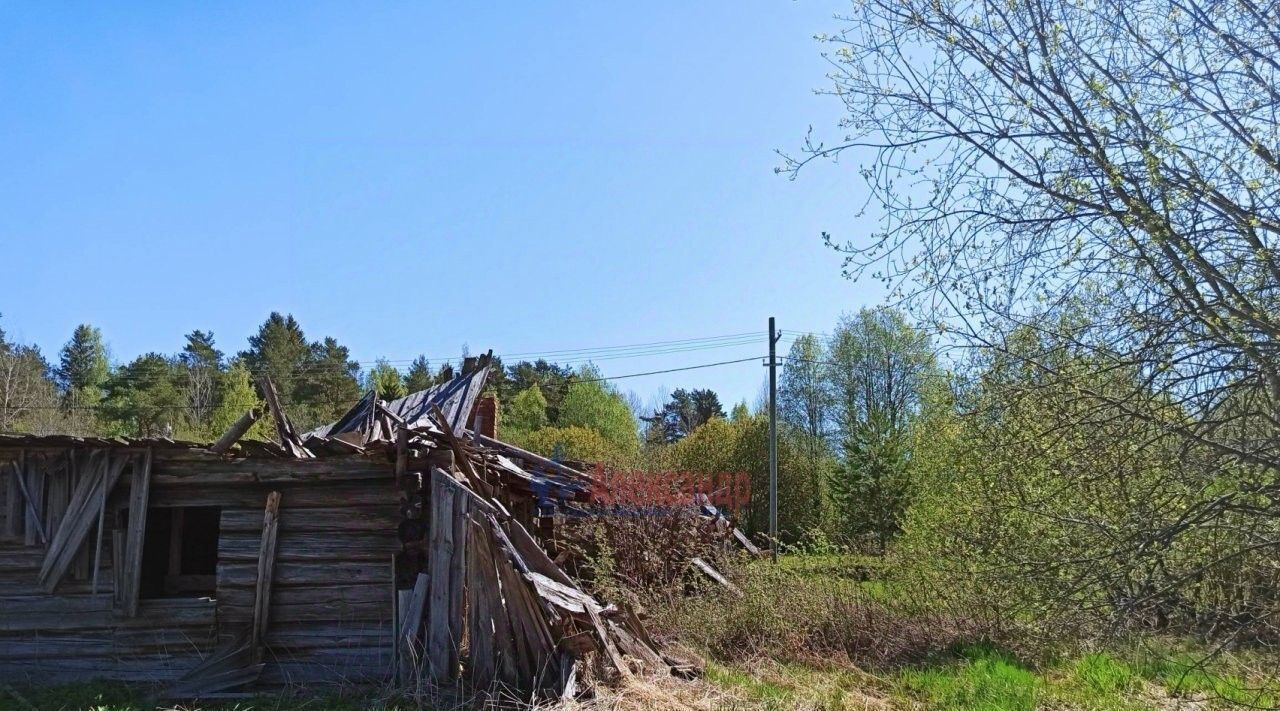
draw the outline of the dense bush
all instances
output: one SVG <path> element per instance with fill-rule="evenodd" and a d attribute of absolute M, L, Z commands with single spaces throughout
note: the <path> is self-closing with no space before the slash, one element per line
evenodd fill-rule
<path fill-rule="evenodd" d="M 726 661 L 746 661 L 757 657 L 822 665 L 849 663 L 874 668 L 915 662 L 961 643 L 985 639 L 991 628 L 977 618 L 955 616 L 899 606 L 884 597 L 873 595 L 876 589 L 852 577 L 791 569 L 761 561 L 737 566 L 732 577 L 742 592 L 740 596 L 709 583 L 697 594 L 655 604 L 653 610 L 658 627 Z"/>

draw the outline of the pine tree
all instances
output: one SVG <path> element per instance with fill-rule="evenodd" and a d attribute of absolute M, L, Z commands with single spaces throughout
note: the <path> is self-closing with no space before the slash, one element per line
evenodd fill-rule
<path fill-rule="evenodd" d="M 686 390 L 682 388 L 673 392 L 668 403 L 660 410 L 643 419 L 651 425 L 650 431 L 653 436 L 659 435 L 668 443 L 676 442 L 713 418 L 724 418 L 725 414 L 716 393 L 708 389 L 700 389 Z"/>
<path fill-rule="evenodd" d="M 866 419 L 855 426 L 846 439 L 843 466 L 832 474 L 831 491 L 846 532 L 852 538 L 871 536 L 876 543 L 879 553 L 884 553 L 890 540 L 901 531 L 901 522 L 910 496 L 905 433 L 893 423 L 891 416 L 882 410 L 872 410 Z"/>

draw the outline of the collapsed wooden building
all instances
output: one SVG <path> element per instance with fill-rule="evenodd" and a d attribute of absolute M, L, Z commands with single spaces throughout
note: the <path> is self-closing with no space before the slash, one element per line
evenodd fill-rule
<path fill-rule="evenodd" d="M 164 683 L 170 696 L 193 697 L 263 686 L 424 680 L 504 686 L 544 695 L 572 694 L 579 669 L 590 658 L 606 673 L 627 674 L 635 667 L 679 668 L 648 636 L 633 611 L 604 604 L 582 590 L 549 556 L 543 538 L 564 505 L 588 498 L 591 480 L 580 471 L 501 442 L 492 436 L 493 408 L 478 407 L 489 363 L 481 357 L 446 384 L 387 403 L 370 394 L 335 423 L 304 434 L 295 431 L 268 381 L 261 384 L 280 442 L 238 441 L 258 415 L 250 412 L 215 444 L 206 445 L 169 440 L 0 435 L 0 681 L 49 682 L 99 678 Z"/>

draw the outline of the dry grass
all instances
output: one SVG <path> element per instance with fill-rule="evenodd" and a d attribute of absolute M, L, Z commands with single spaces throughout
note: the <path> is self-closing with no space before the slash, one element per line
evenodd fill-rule
<path fill-rule="evenodd" d="M 551 706 L 541 707 L 541 711 L 711 711 L 761 709 L 765 707 L 736 690 L 702 680 L 683 680 L 668 676 L 633 677 L 613 687 L 597 687 L 593 699 L 563 702 Z"/>

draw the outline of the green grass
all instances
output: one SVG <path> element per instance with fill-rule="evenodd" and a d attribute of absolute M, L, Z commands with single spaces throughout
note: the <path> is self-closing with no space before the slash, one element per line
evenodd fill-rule
<path fill-rule="evenodd" d="M 1041 694 L 1044 680 L 1021 664 L 1011 655 L 988 645 L 974 645 L 958 650 L 959 659 L 949 664 L 902 670 L 896 677 L 896 689 L 901 695 L 922 701 L 931 708 L 984 711 L 1030 711 L 1036 707 L 1037 697 Z"/>
<path fill-rule="evenodd" d="M 1063 709 L 1095 711 L 1158 711 L 1176 703 L 1176 698 L 1197 699 L 1211 708 L 1275 707 L 1278 695 L 1253 690 L 1242 675 L 1229 670 L 1244 663 L 1239 656 L 1226 656 L 1207 669 L 1196 667 L 1197 657 L 1187 652 L 1136 650 L 1085 653 L 1033 668 L 1005 650 L 988 644 L 973 644 L 950 650 L 923 664 L 878 676 L 853 668 L 836 666 L 820 669 L 799 664 L 757 663 L 738 666 L 712 664 L 707 678 L 772 711 L 798 708 L 863 709 L 868 696 L 880 699 L 892 708 L 924 708 L 945 711 L 1032 711 L 1036 709 Z"/>

